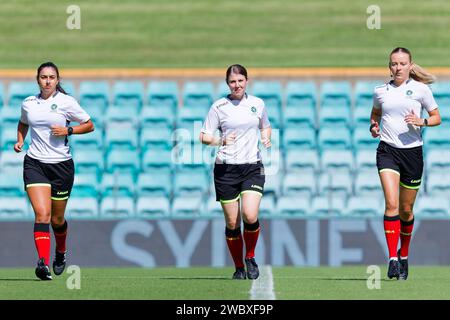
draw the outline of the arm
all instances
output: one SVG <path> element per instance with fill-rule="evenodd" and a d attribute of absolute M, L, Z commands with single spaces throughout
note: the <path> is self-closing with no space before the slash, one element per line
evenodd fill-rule
<path fill-rule="evenodd" d="M 94 131 L 94 126 L 93 121 L 89 120 L 76 126 L 73 126 L 73 134 L 83 134 L 88 133 Z M 51 126 L 52 134 L 55 136 L 64 136 L 68 135 L 68 127 L 61 127 L 54 125 Z"/>
<path fill-rule="evenodd" d="M 260 130 L 261 134 L 261 141 L 265 147 L 266 148 L 272 147 L 271 146 L 271 137 L 272 129 L 271 127 L 267 127 Z"/>
<path fill-rule="evenodd" d="M 201 132 L 199 138 L 200 142 L 203 144 L 205 144 L 211 146 L 219 146 L 223 145 L 222 139 L 220 137 L 216 137 L 212 135 Z"/>
<path fill-rule="evenodd" d="M 22 151 L 22 146 L 23 148 L 25 138 L 27 134 L 29 126 L 19 121 L 18 125 L 17 134 L 17 141 L 15 145 L 14 146 L 14 151 L 18 153 Z"/>
<path fill-rule="evenodd" d="M 381 119 L 381 108 L 377 108 L 373 107 L 372 110 L 370 120 L 370 131 L 372 135 L 372 137 L 376 138 L 377 137 L 381 134 L 380 133 L 379 123 Z"/>
<path fill-rule="evenodd" d="M 420 118 L 415 115 L 413 111 L 405 117 L 405 121 L 409 124 L 412 124 L 418 126 L 437 126 L 441 124 L 441 119 L 440 114 L 438 108 L 435 109 L 430 111 L 428 111 L 429 116 L 430 117 L 426 119 L 427 121 L 427 125 L 425 125 L 425 120 L 424 118 Z"/>

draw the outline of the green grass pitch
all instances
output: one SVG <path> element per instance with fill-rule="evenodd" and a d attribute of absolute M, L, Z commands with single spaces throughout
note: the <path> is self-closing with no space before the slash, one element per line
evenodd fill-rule
<path fill-rule="evenodd" d="M 65 68 L 132 67 L 164 67 L 168 68 L 191 67 L 224 67 L 233 63 L 240 63 L 250 67 L 301 67 L 308 66 L 357 67 L 368 66 L 387 67 L 387 55 L 396 45 L 410 48 L 417 62 L 425 66 L 450 66 L 448 31 L 450 24 L 450 2 L 446 0 L 425 1 L 417 0 L 376 0 L 349 1 L 345 0 L 255 0 L 250 2 L 237 0 L 132 0 L 126 1 L 104 0 L 95 1 L 79 0 L 74 3 L 80 7 L 80 29 L 70 30 L 66 24 L 70 16 L 66 9 L 75 2 L 67 0 L 50 0 L 45 1 L 17 0 L 0 2 L 0 68 L 34 68 L 44 61 L 51 60 Z M 381 29 L 371 30 L 367 28 L 367 21 L 371 14 L 366 11 L 373 3 L 380 7 Z"/>
<path fill-rule="evenodd" d="M 96 299 L 145 300 L 250 300 L 253 281 L 247 280 L 243 281 L 231 280 L 232 268 L 206 268 L 195 267 L 191 268 L 81 268 L 81 276 L 80 289 L 68 289 L 66 283 L 70 275 L 65 273 L 51 281 L 41 281 L 35 278 L 33 268 L 0 268 L 0 299 L 63 299 L 67 300 L 82 299 L 92 300 Z M 382 299 L 426 300 L 450 298 L 450 287 L 447 282 L 450 277 L 450 267 L 411 266 L 409 279 L 405 281 L 390 280 L 386 279 L 386 266 L 380 266 L 381 274 L 380 289 L 368 289 L 366 266 L 345 266 L 343 267 L 319 267 L 315 268 L 281 267 L 272 267 L 273 291 L 276 300 L 300 300 L 337 299 L 342 300 L 365 299 L 371 300 Z"/>

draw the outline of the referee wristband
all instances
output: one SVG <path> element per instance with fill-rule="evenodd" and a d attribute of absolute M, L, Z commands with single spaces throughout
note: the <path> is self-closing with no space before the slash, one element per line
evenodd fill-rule
<path fill-rule="evenodd" d="M 428 126 L 428 121 L 425 117 L 424 120 L 424 126 Z"/>
<path fill-rule="evenodd" d="M 73 133 L 73 127 L 68 127 L 68 136 L 72 135 Z"/>

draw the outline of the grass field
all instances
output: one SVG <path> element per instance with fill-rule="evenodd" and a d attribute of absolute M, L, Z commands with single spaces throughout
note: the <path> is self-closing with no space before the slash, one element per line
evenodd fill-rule
<path fill-rule="evenodd" d="M 49 0 L 45 1 L 17 0 L 0 2 L 0 68 L 34 68 L 45 60 L 52 60 L 65 68 L 86 67 L 223 67 L 236 62 L 252 67 L 353 66 L 385 66 L 387 53 L 397 46 L 405 46 L 411 49 L 417 61 L 426 66 L 450 66 L 448 30 L 450 26 L 450 2 L 446 0 L 427 2 L 416 0 L 391 1 L 385 0 L 372 1 L 326 0 L 257 0 L 249 2 L 236 0 L 134 0 L 124 1 L 110 0 L 88 1 Z M 367 29 L 367 8 L 375 3 L 381 9 L 381 30 L 371 30 Z M 71 14 L 66 12 L 68 5 L 77 4 L 81 11 L 81 30 L 69 30 L 65 24 Z"/>
<path fill-rule="evenodd" d="M 106 268 L 102 269 L 88 268 L 81 268 L 81 288 L 69 290 L 66 285 L 66 281 L 70 275 L 66 273 L 52 281 L 41 281 L 35 278 L 33 268 L 23 269 L 4 268 L 0 270 L 0 299 L 96 299 L 195 300 L 249 300 L 255 291 L 270 290 L 267 277 L 262 270 L 260 279 L 254 282 L 249 280 L 239 281 L 230 279 L 233 270 L 229 268 L 157 268 L 152 269 L 138 268 Z M 273 298 L 278 300 L 355 299 L 381 299 L 385 300 L 398 299 L 412 300 L 450 299 L 450 287 L 447 282 L 450 277 L 450 267 L 432 267 L 416 266 L 411 268 L 410 277 L 407 281 L 387 280 L 386 275 L 386 267 L 381 267 L 380 289 L 368 290 L 366 266 L 347 266 L 341 267 L 296 268 L 292 267 L 272 267 Z"/>

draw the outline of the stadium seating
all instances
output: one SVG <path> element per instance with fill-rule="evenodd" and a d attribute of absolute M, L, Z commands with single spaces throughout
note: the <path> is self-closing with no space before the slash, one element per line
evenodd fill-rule
<path fill-rule="evenodd" d="M 348 199 L 347 207 L 346 212 L 347 210 L 347 215 L 354 217 L 371 217 L 382 216 L 384 213 L 384 205 L 380 197 L 377 197 L 372 195 L 368 196 L 353 196 Z"/>
<path fill-rule="evenodd" d="M 23 220 L 29 218 L 31 218 L 29 214 L 29 207 L 26 198 L 22 197 L 0 197 L 0 220 L 8 221 L 9 220 Z"/>
<path fill-rule="evenodd" d="M 326 107 L 351 108 L 352 99 L 352 95 L 351 84 L 347 81 L 326 81 L 321 84 L 320 91 L 320 99 L 322 108 Z"/>
<path fill-rule="evenodd" d="M 377 147 L 379 143 L 379 139 L 377 139 L 373 138 L 368 129 L 367 124 L 366 126 L 356 127 L 353 133 L 353 146 L 355 150 L 367 149 L 371 150 L 375 150 Z"/>
<path fill-rule="evenodd" d="M 82 220 L 93 219 L 91 220 L 99 219 L 99 215 L 100 211 L 99 210 L 98 199 L 95 197 L 78 197 L 73 194 L 67 204 L 66 212 L 65 214 L 67 219 Z"/>
<path fill-rule="evenodd" d="M 353 185 L 351 176 L 347 173 L 322 173 L 319 177 L 318 183 L 319 181 L 318 187 L 319 195 L 326 196 L 326 195 L 347 197 L 353 194 Z"/>
<path fill-rule="evenodd" d="M 339 217 L 345 215 L 346 206 L 345 201 L 343 197 L 335 196 L 337 197 L 331 196 L 318 196 L 313 198 L 310 209 L 309 214 L 314 217 Z"/>
<path fill-rule="evenodd" d="M 275 214 L 276 210 L 275 197 L 269 195 L 261 198 L 260 206 L 259 211 L 259 215 L 262 217 L 269 217 Z"/>
<path fill-rule="evenodd" d="M 289 127 L 284 130 L 283 139 L 282 137 L 283 142 L 282 144 L 284 148 L 288 150 L 293 148 L 298 149 L 314 149 L 317 145 L 316 133 L 314 129 L 307 127 Z"/>
<path fill-rule="evenodd" d="M 135 204 L 133 198 L 129 197 L 122 196 L 118 197 L 112 196 L 107 196 L 102 199 L 100 206 L 100 219 L 116 219 L 131 218 L 135 216 Z"/>
<path fill-rule="evenodd" d="M 375 81 L 357 80 L 356 82 L 354 91 L 355 103 L 356 108 L 362 108 L 370 112 L 373 105 L 373 95 L 375 87 L 384 84 L 380 81 Z"/>
<path fill-rule="evenodd" d="M 172 130 L 167 127 L 156 128 L 146 127 L 141 130 L 139 145 L 142 153 L 150 149 L 158 148 L 162 148 L 171 149 L 173 145 L 172 136 Z"/>
<path fill-rule="evenodd" d="M 354 162 L 353 153 L 349 150 L 334 150 L 324 150 L 321 157 L 322 162 L 322 166 L 321 166 L 323 170 L 331 173 L 336 172 L 343 172 L 349 174 L 353 171 L 355 166 Z"/>
<path fill-rule="evenodd" d="M 432 149 L 427 152 L 425 158 L 425 164 L 427 172 L 430 173 L 436 172 L 441 173 L 450 173 L 450 149 Z"/>
<path fill-rule="evenodd" d="M 450 172 L 443 172 L 435 171 L 427 174 L 426 183 L 426 189 L 428 194 L 436 195 L 440 195 L 443 197 L 448 198 L 450 195 Z"/>
<path fill-rule="evenodd" d="M 437 149 L 450 149 L 450 127 L 442 127 L 440 126 L 435 128 L 426 128 L 424 132 L 423 137 L 424 144 L 428 150 Z"/>
<path fill-rule="evenodd" d="M 276 81 L 254 81 L 250 91 L 255 96 L 260 98 L 264 100 L 265 105 L 267 108 L 269 114 L 280 111 L 282 107 L 282 90 L 280 82 Z"/>
<path fill-rule="evenodd" d="M 138 111 L 140 110 L 144 103 L 144 84 L 140 81 L 115 81 L 113 88 L 113 103 L 114 105 L 126 108 L 127 110 L 132 109 Z"/>
<path fill-rule="evenodd" d="M 109 106 L 106 113 L 104 116 L 104 122 L 106 129 L 112 128 L 116 129 L 115 126 L 120 126 L 127 125 L 134 128 L 131 129 L 135 129 L 139 127 L 138 109 L 133 108 L 129 108 L 118 106 Z"/>
<path fill-rule="evenodd" d="M 351 124 L 351 119 L 350 108 L 343 108 L 337 109 L 333 106 L 325 106 L 320 109 L 319 114 L 319 128 L 328 127 L 333 127 L 331 128 L 339 127 L 343 127 L 350 128 Z"/>
<path fill-rule="evenodd" d="M 349 129 L 344 127 L 333 128 L 331 127 L 320 128 L 318 135 L 318 146 L 321 151 L 328 149 L 351 149 L 352 145 L 351 138 L 351 133 Z"/>
<path fill-rule="evenodd" d="M 314 81 L 288 81 L 286 88 L 286 106 L 291 107 L 311 107 L 315 108 L 318 94 L 317 93 L 317 87 Z"/>
<path fill-rule="evenodd" d="M 358 149 L 356 152 L 355 157 L 355 161 L 356 169 L 358 172 L 367 171 L 377 171 L 376 164 L 376 150 L 369 150 L 371 149 L 364 150 Z"/>
<path fill-rule="evenodd" d="M 20 197 L 25 195 L 23 180 L 21 179 L 17 179 L 17 176 L 9 173 L 0 173 L 0 197 Z"/>
<path fill-rule="evenodd" d="M 110 93 L 109 86 L 108 82 L 104 81 L 81 81 L 79 89 L 79 97 L 80 105 L 84 107 L 89 114 L 91 109 L 96 108 L 101 110 L 105 110 L 108 106 L 110 101 Z"/>
<path fill-rule="evenodd" d="M 174 197 L 171 215 L 174 217 L 181 217 L 179 218 L 188 217 L 194 217 L 202 215 L 204 210 L 204 205 L 201 197 L 194 197 L 187 195 L 182 195 Z"/>
<path fill-rule="evenodd" d="M 23 101 L 27 97 L 35 95 L 39 93 L 39 88 L 37 82 L 33 81 L 26 82 L 22 81 L 12 81 L 9 85 L 9 91 L 8 96 L 9 96 L 7 104 L 8 106 L 16 109 L 20 109 Z"/>
<path fill-rule="evenodd" d="M 319 172 L 321 168 L 321 165 L 319 160 L 319 156 L 317 150 L 313 149 L 309 150 L 293 149 L 288 149 L 290 150 L 286 150 L 286 154 L 285 158 L 286 162 L 286 168 L 287 172 L 304 171 Z"/>
<path fill-rule="evenodd" d="M 419 218 L 431 218 L 435 217 L 436 218 L 440 217 L 449 218 L 450 216 L 448 199 L 441 196 L 427 196 L 423 195 L 417 198 L 414 210 L 415 215 Z"/>
<path fill-rule="evenodd" d="M 15 108 L 9 108 L 5 107 L 0 110 L 1 123 L 2 127 L 2 128 L 9 127 L 17 130 L 18 121 L 20 120 L 21 115 L 21 111 L 19 107 Z"/>
<path fill-rule="evenodd" d="M 109 173 L 129 173 L 136 176 L 139 171 L 140 167 L 139 156 L 135 150 L 123 150 L 113 149 L 107 154 L 106 161 L 106 171 Z"/>
<path fill-rule="evenodd" d="M 75 135 L 70 136 L 69 140 L 70 146 L 76 150 L 101 150 L 103 147 L 103 134 L 101 129 L 96 128 L 94 131 L 87 134 Z"/>
<path fill-rule="evenodd" d="M 184 83 L 183 92 L 183 108 L 197 108 L 205 111 L 204 114 L 206 115 L 215 98 L 214 90 L 214 86 L 211 82 L 203 81 L 188 81 Z"/>
<path fill-rule="evenodd" d="M 306 172 L 302 173 L 291 173 L 285 175 L 282 184 L 282 192 L 283 196 L 298 197 L 305 197 L 309 198 L 317 194 L 317 178 L 313 172 Z"/>
<path fill-rule="evenodd" d="M 170 203 L 168 198 L 164 196 L 159 196 L 151 197 L 146 196 L 142 197 L 139 197 L 136 204 L 136 216 L 140 218 L 150 219 L 154 219 L 166 217 L 170 217 Z"/>
<path fill-rule="evenodd" d="M 19 177 L 21 177 L 23 173 L 23 161 L 25 154 L 24 152 L 18 153 L 17 153 L 12 150 L 8 150 L 6 151 L 2 151 L 0 154 L 0 172 L 2 173 L 6 173 L 16 175 Z"/>
<path fill-rule="evenodd" d="M 172 109 L 168 108 L 163 105 L 157 106 L 149 105 L 143 107 L 139 116 L 140 120 L 140 127 L 143 128 L 149 127 L 154 128 L 165 127 L 173 129 L 175 121 L 175 117 L 176 113 Z"/>
<path fill-rule="evenodd" d="M 175 114 L 178 107 L 178 100 L 179 92 L 177 82 L 173 81 L 155 81 L 157 80 L 148 82 L 147 91 L 147 105 L 154 106 L 165 107 L 169 109 Z"/>
<path fill-rule="evenodd" d="M 314 106 L 305 105 L 301 107 L 295 106 L 286 106 L 282 112 L 281 121 L 283 128 L 296 127 L 309 127 L 313 129 L 316 127 L 316 110 Z"/>
<path fill-rule="evenodd" d="M 105 147 L 108 152 L 116 150 L 128 150 L 135 151 L 138 147 L 138 133 L 132 126 L 128 125 L 118 125 L 113 127 L 113 129 L 109 130 L 105 130 Z M 137 158 L 137 154 L 135 153 L 135 154 Z"/>
<path fill-rule="evenodd" d="M 378 173 L 375 167 L 372 171 L 361 171 L 356 175 L 354 185 L 355 195 L 362 196 L 374 196 L 374 197 L 383 195 L 383 191 Z"/>
<path fill-rule="evenodd" d="M 172 192 L 172 176 L 170 172 L 160 172 L 156 171 L 151 173 L 143 173 L 139 174 L 137 181 L 136 190 L 138 197 L 152 197 L 163 196 L 170 199 Z"/>
<path fill-rule="evenodd" d="M 309 197 L 287 196 L 283 196 L 278 199 L 276 213 L 282 216 L 289 216 L 294 217 L 307 216 L 310 212 L 310 206 L 311 206 Z"/>
<path fill-rule="evenodd" d="M 0 82 L 0 108 L 4 106 L 5 102 L 4 103 L 5 99 L 5 93 L 4 86 L 2 82 Z"/>
<path fill-rule="evenodd" d="M 83 173 L 77 173 L 74 178 L 74 183 L 71 194 L 72 197 L 84 198 L 88 197 L 97 199 L 99 197 L 98 182 L 97 176 L 95 174 Z"/>
<path fill-rule="evenodd" d="M 102 196 L 105 197 L 111 196 L 114 197 L 120 197 L 124 196 L 129 197 L 134 197 L 135 193 L 135 188 L 134 177 L 130 174 L 104 174 L 102 177 L 102 181 L 100 189 Z"/>

